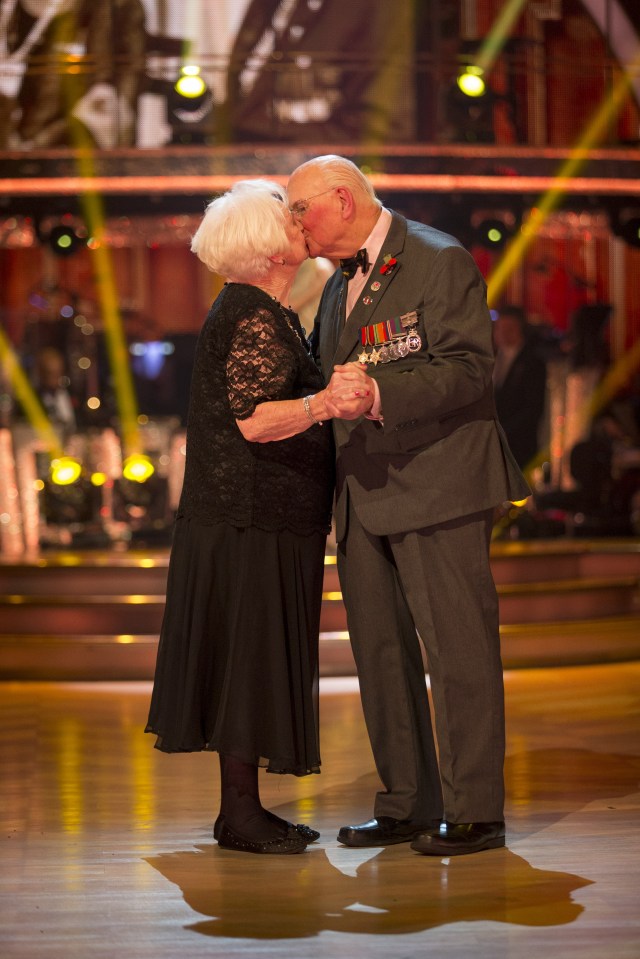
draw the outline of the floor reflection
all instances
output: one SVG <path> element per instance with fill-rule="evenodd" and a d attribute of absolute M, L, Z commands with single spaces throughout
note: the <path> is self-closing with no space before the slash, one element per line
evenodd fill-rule
<path fill-rule="evenodd" d="M 263 939 L 309 938 L 326 930 L 356 934 L 385 934 L 414 933 L 450 923 L 486 920 L 528 926 L 556 926 L 574 922 L 584 909 L 571 898 L 574 891 L 591 884 L 591 880 L 569 873 L 533 868 L 526 860 L 507 849 L 491 851 L 475 856 L 442 860 L 421 858 L 404 845 L 380 850 L 349 875 L 335 863 L 342 854 L 347 864 L 354 851 L 345 848 L 331 851 L 332 864 L 323 848 L 312 847 L 297 857 L 252 857 L 223 850 L 214 844 L 146 859 L 149 864 L 181 889 L 186 903 L 196 912 L 210 918 L 187 927 L 206 936 Z"/>

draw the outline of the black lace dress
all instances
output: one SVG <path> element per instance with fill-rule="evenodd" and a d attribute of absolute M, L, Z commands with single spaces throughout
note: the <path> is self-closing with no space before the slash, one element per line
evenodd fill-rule
<path fill-rule="evenodd" d="M 261 402 L 302 397 L 323 388 L 322 377 L 308 352 L 299 319 L 254 286 L 227 283 L 215 301 L 200 333 L 193 374 L 188 422 L 185 478 L 174 531 L 167 591 L 147 732 L 157 733 L 156 747 L 167 752 L 215 750 L 276 771 L 303 775 L 320 770 L 317 714 L 318 638 L 326 536 L 330 526 L 334 458 L 330 425 L 315 425 L 287 440 L 259 443 L 245 441 L 235 420 L 249 417 Z"/>

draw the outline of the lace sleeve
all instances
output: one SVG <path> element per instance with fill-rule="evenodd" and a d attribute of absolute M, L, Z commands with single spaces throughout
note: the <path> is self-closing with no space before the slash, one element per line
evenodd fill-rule
<path fill-rule="evenodd" d="M 277 330 L 275 317 L 268 310 L 258 309 L 240 318 L 236 325 L 226 365 L 228 393 L 231 410 L 236 419 L 245 419 L 251 416 L 259 403 L 290 398 L 291 389 L 295 380 L 295 362 L 292 352 L 283 341 Z"/>

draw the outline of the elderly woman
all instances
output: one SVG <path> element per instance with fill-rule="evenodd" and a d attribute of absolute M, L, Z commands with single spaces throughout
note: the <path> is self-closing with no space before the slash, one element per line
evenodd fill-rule
<path fill-rule="evenodd" d="M 317 718 L 318 642 L 324 555 L 333 488 L 333 456 L 323 383 L 296 315 L 287 305 L 295 274 L 308 255 L 302 233 L 288 211 L 283 189 L 272 181 L 256 180 L 241 182 L 209 205 L 191 247 L 201 260 L 227 281 L 211 308 L 199 338 L 191 389 L 184 485 L 177 515 L 169 571 L 167 596 L 147 731 L 157 734 L 156 748 L 167 752 L 218 751 L 221 770 L 221 807 L 213 832 L 221 847 L 255 853 L 297 853 L 320 835 L 305 824 L 295 826 L 261 807 L 257 768 L 300 776 L 320 771 Z"/>

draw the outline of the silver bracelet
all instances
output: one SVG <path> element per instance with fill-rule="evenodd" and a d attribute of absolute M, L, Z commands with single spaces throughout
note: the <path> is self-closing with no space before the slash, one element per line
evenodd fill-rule
<path fill-rule="evenodd" d="M 311 399 L 316 395 L 314 394 L 303 397 L 303 404 L 304 410 L 307 416 L 312 423 L 319 425 L 323 425 L 323 422 L 316 419 L 311 411 L 310 404 Z"/>

